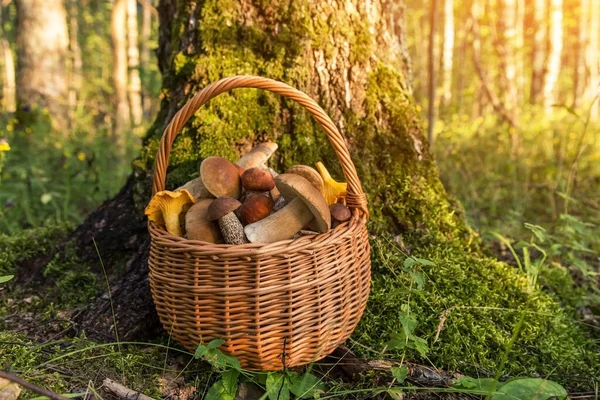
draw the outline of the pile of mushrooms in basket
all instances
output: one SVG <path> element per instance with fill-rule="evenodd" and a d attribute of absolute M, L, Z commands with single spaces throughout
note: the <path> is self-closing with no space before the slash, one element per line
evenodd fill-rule
<path fill-rule="evenodd" d="M 321 162 L 316 163 L 317 169 L 304 165 L 294 165 L 281 175 L 266 166 L 266 162 L 277 149 L 277 143 L 266 142 L 257 145 L 234 164 L 223 158 L 214 156 L 204 159 L 200 166 L 200 175 L 174 191 L 161 191 L 155 194 L 145 211 L 151 221 L 167 230 L 171 234 L 189 239 L 219 244 L 269 243 L 301 236 L 323 233 L 350 219 L 352 213 L 344 204 L 347 184 L 335 181 Z"/>

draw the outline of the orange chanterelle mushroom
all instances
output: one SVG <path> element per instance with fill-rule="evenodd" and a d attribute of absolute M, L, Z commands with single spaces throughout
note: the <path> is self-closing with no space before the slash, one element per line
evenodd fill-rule
<path fill-rule="evenodd" d="M 181 221 L 184 214 L 195 202 L 194 197 L 186 190 L 179 190 L 177 191 L 161 191 L 155 194 L 145 210 L 145 214 L 148 216 L 149 220 L 154 222 L 158 225 L 164 225 L 169 233 L 176 236 L 183 236 L 181 228 Z"/>

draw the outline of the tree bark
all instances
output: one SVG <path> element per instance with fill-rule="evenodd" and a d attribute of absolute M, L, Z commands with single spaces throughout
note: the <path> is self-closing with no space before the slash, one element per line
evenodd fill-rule
<path fill-rule="evenodd" d="M 127 58 L 129 74 L 128 89 L 129 100 L 132 119 L 134 126 L 140 125 L 143 117 L 143 112 L 141 92 L 141 84 L 139 68 L 140 68 L 140 58 L 138 44 L 137 0 L 127 0 L 127 28 L 128 50 Z"/>
<path fill-rule="evenodd" d="M 67 25 L 67 13 L 61 0 L 15 0 L 17 8 L 16 41 L 17 55 L 16 92 L 17 102 L 23 105 L 38 105 L 49 110 L 58 128 L 65 128 L 67 117 L 68 82 L 66 61 L 68 57 L 69 39 Z"/>
<path fill-rule="evenodd" d="M 128 129 L 131 124 L 131 116 L 127 93 L 128 84 L 127 63 L 127 44 L 126 40 L 127 36 L 126 24 L 127 16 L 127 0 L 116 0 L 113 6 L 111 17 L 111 32 L 113 47 L 113 82 L 115 93 L 115 123 L 113 135 L 118 152 L 122 155 L 125 149 L 126 135 Z"/>
<path fill-rule="evenodd" d="M 437 14 L 438 0 L 430 0 L 430 22 L 428 60 L 428 140 L 431 146 L 433 146 L 435 141 L 434 132 L 436 113 L 436 82 L 435 59 L 436 38 L 437 20 Z"/>
<path fill-rule="evenodd" d="M 534 7 L 534 27 L 535 31 L 532 52 L 532 75 L 530 95 L 530 104 L 544 103 L 542 90 L 545 85 L 546 77 L 545 61 L 547 52 L 548 43 L 547 34 L 548 36 L 547 13 L 547 9 L 546 0 L 535 0 Z"/>
<path fill-rule="evenodd" d="M 444 0 L 444 28 L 443 63 L 443 68 L 442 97 L 444 105 L 446 106 L 450 105 L 452 96 L 453 64 L 454 42 L 455 33 L 454 24 L 454 4 L 453 0 Z"/>
<path fill-rule="evenodd" d="M 544 108 L 547 114 L 552 111 L 552 107 L 556 102 L 556 89 L 561 68 L 561 58 L 563 46 L 563 0 L 551 0 L 550 11 L 550 48 L 547 66 L 548 74 L 543 88 Z"/>

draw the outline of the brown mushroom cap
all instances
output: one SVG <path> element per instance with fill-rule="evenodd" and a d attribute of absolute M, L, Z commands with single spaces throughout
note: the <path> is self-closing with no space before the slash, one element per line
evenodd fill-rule
<path fill-rule="evenodd" d="M 301 199 L 310 210 L 314 216 L 316 226 L 319 232 L 327 232 L 331 225 L 331 217 L 329 208 L 322 194 L 306 179 L 298 175 L 292 174 L 280 174 L 275 179 L 276 185 L 279 190 L 285 199 L 289 201 L 297 197 Z"/>
<path fill-rule="evenodd" d="M 244 169 L 238 165 L 237 164 L 233 164 L 236 168 L 237 169 L 240 176 L 241 177 L 244 172 Z"/>
<path fill-rule="evenodd" d="M 275 187 L 275 183 L 272 175 L 266 170 L 256 167 L 245 170 L 241 177 L 242 181 L 242 186 L 246 189 L 250 191 L 270 191 Z"/>
<path fill-rule="evenodd" d="M 323 179 L 319 173 L 313 168 L 309 166 L 305 165 L 296 165 L 289 168 L 285 173 L 288 174 L 295 174 L 303 177 L 309 181 L 319 192 L 323 193 L 324 184 Z"/>
<path fill-rule="evenodd" d="M 187 239 L 192 240 L 199 240 L 212 243 L 224 243 L 224 241 L 217 223 L 207 219 L 208 212 L 208 208 L 213 201 L 213 199 L 201 199 L 192 206 L 185 215 L 185 226 Z"/>
<path fill-rule="evenodd" d="M 350 219 L 351 217 L 351 212 L 349 208 L 344 205 L 339 203 L 335 203 L 335 204 L 330 205 L 330 211 L 332 219 L 333 219 L 340 222 L 344 222 Z"/>
<path fill-rule="evenodd" d="M 216 197 L 226 197 L 239 198 L 241 191 L 240 175 L 237 167 L 229 161 L 221 157 L 208 157 L 202 161 L 200 168 L 200 175 L 207 190 Z"/>
<path fill-rule="evenodd" d="M 269 216 L 273 208 L 273 200 L 268 196 L 259 194 L 251 197 L 240 207 L 240 216 L 244 224 L 250 224 L 258 221 Z"/>
<path fill-rule="evenodd" d="M 234 211 L 241 206 L 241 203 L 236 199 L 229 197 L 221 197 L 216 199 L 208 206 L 207 213 L 207 219 L 211 221 L 217 220 L 230 213 Z"/>

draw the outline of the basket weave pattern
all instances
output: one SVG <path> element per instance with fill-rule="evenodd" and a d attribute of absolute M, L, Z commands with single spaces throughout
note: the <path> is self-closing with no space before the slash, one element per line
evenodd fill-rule
<path fill-rule="evenodd" d="M 162 324 L 175 340 L 193 353 L 199 344 L 215 339 L 226 340 L 221 349 L 237 357 L 244 368 L 254 370 L 277 370 L 317 361 L 330 353 L 350 336 L 362 316 L 370 290 L 370 252 L 366 222 L 368 218 L 366 199 L 342 136 L 325 112 L 307 95 L 280 82 L 258 77 L 239 76 L 224 79 L 208 86 L 193 97 L 175 116 L 163 134 L 156 160 L 153 192 L 163 190 L 171 146 L 178 132 L 198 108 L 217 95 L 234 88 L 249 87 L 269 90 L 293 99 L 306 108 L 321 124 L 334 148 L 348 184 L 346 202 L 352 213 L 351 220 L 326 233 L 266 244 L 252 243 L 236 246 L 193 241 L 172 235 L 150 221 L 151 247 L 149 261 L 149 277 L 152 296 Z"/>

